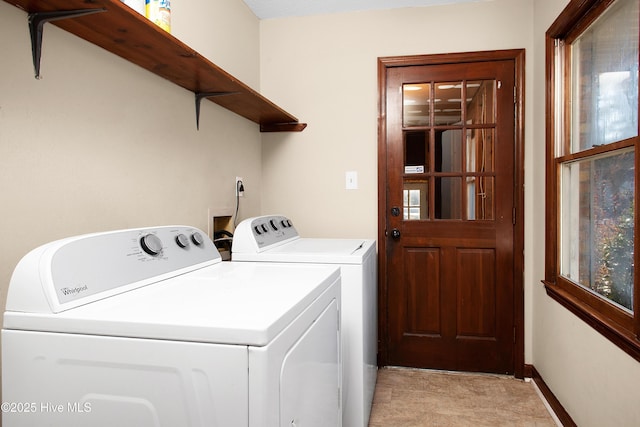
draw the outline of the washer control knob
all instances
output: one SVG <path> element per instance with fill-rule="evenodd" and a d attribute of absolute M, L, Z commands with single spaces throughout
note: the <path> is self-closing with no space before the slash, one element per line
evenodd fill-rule
<path fill-rule="evenodd" d="M 204 243 L 204 239 L 202 235 L 198 232 L 194 232 L 191 236 L 191 239 L 193 243 L 197 246 L 199 246 L 203 244 Z"/>
<path fill-rule="evenodd" d="M 270 224 L 274 231 L 277 231 L 278 229 L 277 224 L 276 226 L 276 221 L 272 219 L 271 221 L 270 219 Z"/>
<path fill-rule="evenodd" d="M 259 227 L 258 225 L 254 227 L 255 232 L 259 235 L 263 233 L 262 232 L 260 226 Z"/>
<path fill-rule="evenodd" d="M 265 224 L 261 224 L 261 229 L 262 227 L 263 232 L 266 232 L 264 233 L 268 232 L 268 229 Z"/>
<path fill-rule="evenodd" d="M 150 255 L 155 256 L 159 255 L 162 250 L 162 242 L 156 235 L 152 234 L 147 234 L 140 239 L 140 243 L 143 251 Z"/>
<path fill-rule="evenodd" d="M 188 237 L 181 233 L 176 236 L 175 240 L 178 246 L 182 248 L 187 248 L 185 247 L 189 246 L 189 241 Z"/>

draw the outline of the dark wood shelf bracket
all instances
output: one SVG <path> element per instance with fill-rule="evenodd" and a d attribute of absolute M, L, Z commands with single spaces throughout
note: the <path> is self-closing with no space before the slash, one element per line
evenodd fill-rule
<path fill-rule="evenodd" d="M 195 93 L 195 97 L 196 119 L 196 125 L 198 131 L 199 129 L 200 106 L 202 99 L 206 98 L 224 96 L 237 94 L 240 92 L 205 92 L 203 93 Z"/>
<path fill-rule="evenodd" d="M 101 8 L 97 9 L 87 9 L 62 11 L 40 12 L 36 12 L 28 14 L 28 21 L 30 30 L 31 38 L 33 62 L 35 70 L 35 78 L 40 80 L 40 63 L 42 42 L 43 30 L 44 24 L 48 22 L 77 17 L 96 13 L 105 12 L 107 8 Z"/>

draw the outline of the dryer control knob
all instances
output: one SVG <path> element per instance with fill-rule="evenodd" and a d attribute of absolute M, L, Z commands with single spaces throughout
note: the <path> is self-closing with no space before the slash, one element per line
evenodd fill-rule
<path fill-rule="evenodd" d="M 272 220 L 269 221 L 271 226 L 275 232 L 276 231 L 278 230 L 277 224 L 276 226 L 276 221 L 272 219 Z"/>
<path fill-rule="evenodd" d="M 204 239 L 200 233 L 198 232 L 196 232 L 191 235 L 191 239 L 196 246 L 199 246 L 203 244 L 204 243 Z"/>
<path fill-rule="evenodd" d="M 162 242 L 156 235 L 152 234 L 147 234 L 140 239 L 140 243 L 143 251 L 150 255 L 155 256 L 159 254 L 162 250 Z"/>
<path fill-rule="evenodd" d="M 186 248 L 189 244 L 189 239 L 185 235 L 181 233 L 176 236 L 175 240 L 178 246 L 182 248 Z"/>

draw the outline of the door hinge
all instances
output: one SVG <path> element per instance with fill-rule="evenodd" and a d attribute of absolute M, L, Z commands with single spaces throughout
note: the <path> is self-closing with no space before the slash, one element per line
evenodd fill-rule
<path fill-rule="evenodd" d="M 514 325 L 513 332 L 513 342 L 515 345 L 516 341 L 516 328 Z"/>
<path fill-rule="evenodd" d="M 512 214 L 512 224 L 515 225 L 516 225 L 516 209 L 517 208 L 513 207 Z"/>
<path fill-rule="evenodd" d="M 513 99 L 515 105 L 517 102 L 517 89 L 515 85 L 513 88 Z"/>

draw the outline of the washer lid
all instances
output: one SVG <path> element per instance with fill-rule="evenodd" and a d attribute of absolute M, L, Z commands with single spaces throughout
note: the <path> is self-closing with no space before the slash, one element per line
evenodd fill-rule
<path fill-rule="evenodd" d="M 362 264 L 367 255 L 375 251 L 375 241 L 364 239 L 341 239 L 319 238 L 299 238 L 290 242 L 259 252 L 246 252 L 240 253 L 232 252 L 233 261 L 262 261 L 296 263 L 356 264 Z"/>
<path fill-rule="evenodd" d="M 262 346 L 267 344 L 319 296 L 339 280 L 339 269 L 327 266 L 318 266 L 266 263 L 231 263 L 218 264 L 150 285 L 58 313 L 43 313 L 5 312 L 4 329 L 10 329 L 187 341 Z"/>

